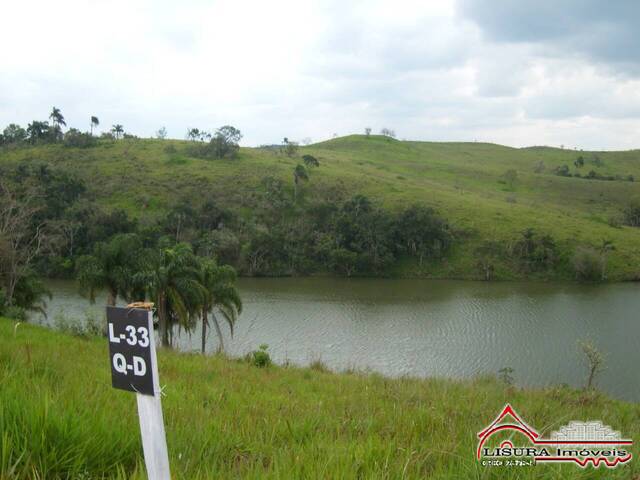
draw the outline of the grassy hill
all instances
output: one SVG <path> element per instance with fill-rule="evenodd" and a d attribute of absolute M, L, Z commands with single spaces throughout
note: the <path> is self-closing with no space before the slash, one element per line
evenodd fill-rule
<path fill-rule="evenodd" d="M 533 228 L 541 234 L 551 234 L 558 244 L 561 260 L 556 270 L 536 276 L 546 278 L 572 279 L 571 256 L 578 246 L 598 246 L 604 239 L 612 241 L 615 247 L 608 260 L 610 281 L 640 278 L 640 228 L 612 225 L 631 200 L 640 198 L 640 182 L 627 181 L 629 174 L 640 180 L 640 151 L 614 152 L 584 152 L 542 147 L 518 149 L 483 143 L 444 143 L 397 141 L 385 137 L 352 135 L 300 148 L 297 158 L 290 158 L 274 149 L 242 148 L 237 159 L 207 160 L 189 157 L 188 142 L 163 140 L 123 140 L 116 142 L 101 142 L 96 148 L 80 149 L 51 145 L 0 152 L 0 165 L 19 162 L 44 161 L 71 169 L 87 181 L 91 192 L 101 204 L 110 208 L 121 208 L 145 222 L 152 221 L 181 199 L 198 199 L 205 193 L 214 197 L 218 203 L 244 216 L 251 215 L 254 197 L 263 187 L 261 180 L 267 176 L 280 177 L 293 192 L 293 169 L 303 154 L 312 154 L 320 160 L 320 168 L 312 170 L 310 182 L 304 184 L 301 203 L 312 206 L 316 201 L 347 198 L 356 193 L 365 194 L 391 210 L 415 203 L 432 206 L 455 227 L 464 232 L 464 241 L 457 242 L 447 260 L 419 267 L 415 262 L 399 261 L 392 273 L 405 276 L 415 275 L 448 278 L 479 278 L 475 250 L 485 239 L 506 244 L 513 243 L 524 229 Z M 618 177 L 613 181 L 557 176 L 554 170 L 563 165 L 585 177 L 592 169 L 597 175 Z M 504 258 L 496 264 L 496 278 L 509 279 L 525 275 Z M 515 170 L 517 177 L 511 184 L 503 175 L 509 170 Z M 573 163 L 581 155 L 585 166 L 578 168 Z"/>
<path fill-rule="evenodd" d="M 477 433 L 487 427 L 508 401 L 530 425 L 545 435 L 569 421 L 599 419 L 633 439 L 640 437 L 640 406 L 558 386 L 544 390 L 521 390 L 488 377 L 470 381 L 390 379 L 375 375 L 327 372 L 320 368 L 312 369 L 277 367 L 260 368 L 241 360 L 159 351 L 159 376 L 166 395 L 162 398 L 173 479 L 236 478 L 265 479 L 313 478 L 368 479 L 535 478 L 539 479 L 638 478 L 637 460 L 614 470 L 568 465 L 538 465 L 534 467 L 487 467 L 476 461 Z M 8 480 L 26 479 L 145 478 L 134 394 L 112 389 L 105 338 L 77 338 L 32 325 L 15 323 L 0 318 L 0 441 L 0 478 Z M 638 453 L 636 445 L 630 448 L 635 457 Z"/>

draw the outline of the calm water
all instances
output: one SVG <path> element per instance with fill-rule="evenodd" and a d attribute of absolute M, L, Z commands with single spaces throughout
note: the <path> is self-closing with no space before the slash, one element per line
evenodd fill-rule
<path fill-rule="evenodd" d="M 226 338 L 225 344 L 229 353 L 240 356 L 266 342 L 275 361 L 306 364 L 319 359 L 335 371 L 350 368 L 375 371 L 392 376 L 440 376 L 460 378 L 495 372 L 504 366 L 514 368 L 513 375 L 518 385 L 583 384 L 588 370 L 577 345 L 577 339 L 592 339 L 606 355 L 607 368 L 598 379 L 598 387 L 619 398 L 640 402 L 640 376 L 637 370 L 640 363 L 640 284 L 589 286 L 569 284 L 496 283 L 414 280 L 296 278 L 292 279 L 241 279 L 240 287 L 245 309 L 238 322 L 234 339 Z M 52 323 L 60 315 L 82 319 L 88 315 L 103 316 L 104 298 L 93 306 L 77 294 L 73 282 L 53 282 L 49 285 L 55 295 L 48 307 L 49 319 L 39 321 Z M 201 332 L 197 331 L 190 336 L 183 333 L 177 336 L 176 345 L 186 351 L 199 349 Z M 208 337 L 208 349 L 213 352 L 218 344 L 214 333 Z"/>

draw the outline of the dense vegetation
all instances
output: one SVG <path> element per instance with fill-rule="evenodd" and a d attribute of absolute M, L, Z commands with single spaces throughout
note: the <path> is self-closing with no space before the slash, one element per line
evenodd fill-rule
<path fill-rule="evenodd" d="M 536 429 L 556 427 L 570 420 L 600 419 L 634 440 L 640 436 L 640 406 L 612 400 L 595 392 L 582 392 L 563 387 L 551 387 L 545 390 L 522 390 L 490 377 L 468 381 L 397 379 L 353 373 L 328 373 L 321 368 L 305 369 L 270 366 L 261 368 L 242 360 L 181 354 L 162 349 L 159 353 L 160 380 L 166 395 L 162 399 L 173 478 L 194 480 L 208 478 L 420 478 L 541 478 L 550 479 L 585 478 L 637 478 L 639 465 L 635 461 L 614 470 L 547 465 L 533 467 L 487 468 L 475 460 L 476 436 L 508 402 Z M 111 389 L 106 340 L 71 337 L 47 329 L 0 320 L 0 479 L 145 478 L 134 394 Z M 637 445 L 631 451 L 637 456 Z"/>
<path fill-rule="evenodd" d="M 166 140 L 166 129 L 159 129 L 157 140 L 142 140 L 126 133 L 120 124 L 98 138 L 92 133 L 100 120 L 91 116 L 91 132 L 67 129 L 61 112 L 54 108 L 49 121 L 34 121 L 25 128 L 13 124 L 5 128 L 0 139 L 0 182 L 3 208 L 0 214 L 21 224 L 2 222 L 0 229 L 0 274 L 5 308 L 37 306 L 43 289 L 27 290 L 37 285 L 37 276 L 75 277 L 87 256 L 96 256 L 115 236 L 132 235 L 138 248 L 159 255 L 181 244 L 197 259 L 215 259 L 218 265 L 231 265 L 240 275 L 304 275 L 315 274 L 397 276 L 427 276 L 439 278 L 625 280 L 640 278 L 640 252 L 636 247 L 640 238 L 640 185 L 632 180 L 640 174 L 639 152 L 577 152 L 542 147 L 515 149 L 486 144 L 403 142 L 395 140 L 390 129 L 385 136 L 366 135 L 345 137 L 304 147 L 286 138 L 279 144 L 256 149 L 238 148 L 241 132 L 228 124 L 211 133 L 197 128 L 188 129 L 186 141 Z M 146 286 L 126 286 L 123 298 L 149 291 L 149 276 Z M 26 302 L 13 301 L 22 295 Z"/>

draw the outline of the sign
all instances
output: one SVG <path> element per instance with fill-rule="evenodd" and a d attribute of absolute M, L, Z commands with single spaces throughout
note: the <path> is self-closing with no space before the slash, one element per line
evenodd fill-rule
<path fill-rule="evenodd" d="M 152 348 L 153 330 L 149 320 L 149 312 L 143 309 L 114 307 L 107 307 L 107 315 L 109 348 L 113 387 L 148 395 L 155 395 L 152 362 Z"/>
<path fill-rule="evenodd" d="M 622 437 L 621 433 L 597 420 L 583 421 L 573 421 L 553 432 L 546 438 L 523 420 L 511 405 L 507 404 L 493 422 L 478 434 L 479 441 L 476 456 L 483 466 L 504 468 L 517 467 L 528 467 L 541 463 L 570 463 L 582 468 L 592 467 L 597 468 L 602 464 L 607 468 L 614 468 L 621 464 L 626 464 L 632 460 L 632 452 L 633 440 Z"/>
<path fill-rule="evenodd" d="M 152 304 L 140 302 L 124 307 L 107 307 L 107 319 L 110 361 L 113 388 L 136 392 L 139 420 L 147 475 L 150 480 L 171 480 L 162 409 L 156 353 L 153 331 Z"/>

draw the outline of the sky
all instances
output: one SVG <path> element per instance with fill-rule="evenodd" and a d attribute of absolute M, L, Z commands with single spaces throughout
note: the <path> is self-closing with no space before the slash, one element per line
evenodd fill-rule
<path fill-rule="evenodd" d="M 130 133 L 149 138 L 163 125 L 171 138 L 183 138 L 191 126 L 211 131 L 228 123 L 243 131 L 242 146 L 279 143 L 284 138 L 316 141 L 364 131 L 365 127 L 394 129 L 399 139 L 434 141 L 482 141 L 514 146 L 547 145 L 589 149 L 628 149 L 640 147 L 640 30 L 633 25 L 640 17 L 640 2 L 633 0 L 418 0 L 371 1 L 245 0 L 83 0 L 33 1 L 5 2 L 0 39 L 3 50 L 0 65 L 0 129 L 13 122 L 25 125 L 33 119 L 46 119 L 53 105 L 61 109 L 69 125 L 87 131 L 92 114 L 100 118 L 99 132 L 119 123 Z"/>

